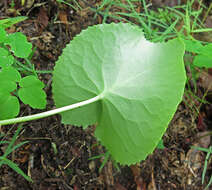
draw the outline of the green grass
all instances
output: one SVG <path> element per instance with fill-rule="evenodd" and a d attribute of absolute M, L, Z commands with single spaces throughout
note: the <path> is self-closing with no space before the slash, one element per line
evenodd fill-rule
<path fill-rule="evenodd" d="M 78 2 L 75 0 L 55 0 L 59 3 L 63 3 L 69 6 L 75 10 L 76 11 L 81 10 L 82 9 Z"/>
<path fill-rule="evenodd" d="M 7 141 L 0 139 L 0 145 L 3 144 L 8 144 L 8 145 L 3 155 L 1 156 L 0 157 L 0 168 L 3 165 L 7 165 L 11 168 L 16 172 L 24 177 L 26 180 L 31 181 L 33 180 L 28 176 L 19 168 L 17 164 L 7 158 L 10 154 L 23 145 L 29 142 L 27 141 L 25 141 L 20 143 L 16 145 L 15 144 L 15 143 L 22 128 L 21 124 L 18 128 L 10 141 Z M 2 139 L 4 136 L 5 135 L 1 135 Z"/>
<path fill-rule="evenodd" d="M 206 32 L 212 31 L 212 29 L 204 28 L 202 20 L 201 21 L 200 16 L 206 7 L 199 0 L 200 6 L 199 10 L 194 10 L 192 7 L 195 0 L 187 1 L 187 4 L 185 5 L 176 6 L 171 8 L 169 7 L 159 8 L 156 10 L 152 10 L 151 4 L 146 4 L 146 0 L 126 0 L 127 4 L 123 4 L 120 0 L 113 1 L 109 0 L 105 0 L 96 8 L 91 8 L 91 10 L 95 12 L 95 18 L 97 15 L 101 15 L 103 19 L 102 20 L 103 23 L 108 22 L 109 19 L 115 19 L 121 21 L 127 22 L 138 25 L 143 29 L 147 39 L 154 41 L 163 41 L 178 36 L 182 36 L 193 39 L 193 33 Z M 139 6 L 144 8 L 139 12 L 137 11 Z M 123 11 L 114 11 L 115 9 L 119 9 Z M 178 27 L 182 25 L 181 29 Z"/>
<path fill-rule="evenodd" d="M 204 164 L 204 168 L 202 174 L 202 183 L 203 185 L 205 181 L 205 177 L 207 169 L 209 159 L 212 154 L 212 146 L 211 146 L 208 148 L 197 147 L 193 146 L 192 148 L 196 149 L 197 150 L 202 151 L 207 153 Z M 205 188 L 204 190 L 208 189 L 209 187 L 212 183 L 212 174 L 209 181 L 209 182 Z"/>
<path fill-rule="evenodd" d="M 91 160 L 103 158 L 103 160 L 100 166 L 98 171 L 99 171 L 100 174 L 102 170 L 108 161 L 110 160 L 114 163 L 113 164 L 117 170 L 119 172 L 120 172 L 120 168 L 117 162 L 111 158 L 111 156 L 109 152 L 105 152 L 105 153 L 95 156 L 92 157 L 87 160 Z"/>

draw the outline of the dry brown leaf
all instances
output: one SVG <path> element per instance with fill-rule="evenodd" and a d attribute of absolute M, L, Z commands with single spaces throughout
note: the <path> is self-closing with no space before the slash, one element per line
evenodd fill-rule
<path fill-rule="evenodd" d="M 59 14 L 59 18 L 61 22 L 62 23 L 68 25 L 67 13 L 63 11 L 60 11 Z"/>
<path fill-rule="evenodd" d="M 187 184 L 192 184 L 194 180 L 195 181 L 197 177 L 199 177 L 200 173 L 199 171 L 202 166 L 203 168 L 203 165 L 205 157 L 203 152 L 201 151 L 199 151 L 195 149 L 191 148 L 187 153 L 185 161 L 185 166 L 188 168 L 189 174 L 187 178 Z M 193 146 L 200 146 L 198 145 L 200 144 L 197 143 L 193 144 Z"/>
<path fill-rule="evenodd" d="M 96 168 L 95 162 L 93 160 L 89 162 L 89 168 L 91 172 L 94 172 Z"/>
<path fill-rule="evenodd" d="M 108 161 L 105 165 L 102 171 L 102 173 L 104 176 L 104 181 L 108 188 L 109 187 L 114 186 L 114 181 L 113 172 L 113 168 L 112 161 Z"/>
<path fill-rule="evenodd" d="M 210 144 L 210 135 L 211 135 L 209 131 L 205 131 L 203 132 L 199 132 L 197 135 L 198 141 L 198 145 L 199 147 L 208 148 Z"/>
<path fill-rule="evenodd" d="M 114 188 L 118 190 L 127 190 L 125 187 L 118 183 L 116 184 L 115 184 Z"/>
<path fill-rule="evenodd" d="M 131 165 L 130 167 L 134 176 L 134 178 L 136 178 L 140 176 L 141 169 L 138 164 L 134 164 L 136 165 Z"/>
<path fill-rule="evenodd" d="M 155 183 L 154 176 L 154 172 L 152 168 L 151 179 L 151 181 L 148 185 L 148 186 L 147 190 L 157 190 Z"/>
<path fill-rule="evenodd" d="M 39 13 L 38 14 L 37 21 L 41 28 L 41 30 L 45 29 L 47 27 L 49 20 L 46 10 L 44 7 L 41 7 Z"/>
<path fill-rule="evenodd" d="M 137 188 L 136 190 L 146 190 L 146 184 L 143 180 L 143 179 L 140 174 L 141 174 L 141 169 L 139 165 L 140 164 L 134 164 L 136 165 L 131 165 L 130 167 L 134 176 L 134 181 L 136 182 Z"/>
<path fill-rule="evenodd" d="M 201 82 L 202 87 L 207 90 L 210 91 L 212 91 L 212 75 L 211 75 L 207 72 L 203 71 L 203 73 L 202 71 L 199 77 L 199 78 Z"/>

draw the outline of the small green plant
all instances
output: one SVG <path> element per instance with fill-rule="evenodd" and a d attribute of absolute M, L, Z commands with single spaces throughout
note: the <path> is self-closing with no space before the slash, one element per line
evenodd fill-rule
<path fill-rule="evenodd" d="M 94 156 L 88 159 L 89 160 L 91 160 L 103 158 L 103 160 L 100 166 L 98 171 L 99 171 L 100 174 L 105 165 L 108 161 L 110 158 L 111 160 L 111 156 L 109 152 L 108 151 L 104 153 L 96 156 Z M 120 167 L 119 167 L 117 162 L 112 159 L 112 161 L 114 165 L 118 172 L 120 171 Z"/>
<path fill-rule="evenodd" d="M 200 70 L 211 68 L 212 68 L 212 59 L 210 53 L 212 49 L 212 43 L 208 43 L 199 41 L 194 39 L 186 40 L 184 38 L 185 48 L 187 53 L 185 55 L 185 63 L 191 74 L 187 79 L 187 87 L 188 87 L 185 92 L 186 97 L 192 101 L 192 99 L 194 99 L 199 102 L 200 102 L 200 106 L 203 103 L 210 103 L 205 100 L 206 96 L 208 92 L 208 90 L 207 89 L 202 98 L 200 98 L 196 95 L 197 89 L 196 81 L 198 80 L 200 74 Z M 193 107 L 196 113 L 196 118 L 199 114 L 199 111 L 200 107 L 197 107 L 194 102 L 193 105 L 189 105 L 185 100 L 186 105 L 190 107 L 193 111 Z M 190 83 L 191 81 L 193 85 L 193 89 L 191 88 Z M 192 97 L 194 98 L 189 98 Z"/>
<path fill-rule="evenodd" d="M 197 67 L 202 68 L 212 68 L 212 53 L 211 55 L 212 49 L 212 43 L 207 43 L 206 45 L 202 45 L 202 43 L 200 41 L 196 40 L 184 40 L 186 46 L 186 50 L 194 55 L 194 59 L 192 64 Z"/>
<path fill-rule="evenodd" d="M 45 86 L 38 78 L 36 73 L 33 68 L 31 70 L 26 66 L 18 61 L 18 58 L 25 59 L 29 64 L 28 58 L 32 52 L 32 44 L 28 42 L 25 35 L 19 32 L 8 34 L 4 29 L 8 27 L 24 18 L 18 18 L 14 19 L 7 19 L 0 22 L 0 105 L 0 119 L 6 119 L 14 117 L 18 115 L 20 110 L 20 107 L 18 98 L 24 103 L 29 105 L 33 108 L 37 108 L 41 109 L 45 108 L 46 104 L 46 93 L 41 89 Z"/>
<path fill-rule="evenodd" d="M 194 69 L 197 67 L 202 69 L 203 68 L 207 68 L 205 69 L 212 68 L 212 58 L 211 54 L 212 50 L 212 43 L 204 43 L 204 45 L 203 46 L 203 42 L 196 40 L 185 40 L 184 38 L 185 47 L 186 51 L 192 55 L 193 61 L 187 64 L 191 67 L 190 68 L 192 73 L 192 78 L 194 82 L 195 85 L 198 78 L 198 74 L 196 70 Z M 212 153 L 212 149 L 211 145 L 208 149 L 199 147 L 192 146 L 192 148 L 193 148 L 200 151 L 207 152 L 206 158 L 205 160 L 204 167 L 202 175 L 202 184 L 204 184 L 208 161 Z M 201 99 L 194 94 L 191 90 L 187 90 L 185 94 L 189 96 L 189 94 L 195 98 L 196 100 L 200 102 L 200 104 L 199 108 L 196 108 L 195 106 L 196 116 L 200 115 L 199 114 L 199 110 L 202 103 L 208 103 L 210 102 L 206 102 L 204 99 L 208 92 L 206 91 L 202 98 L 203 99 Z M 205 189 L 205 190 L 209 188 L 209 187 L 212 183 L 212 175 L 208 184 Z M 188 86 L 189 88 L 189 83 Z"/>
<path fill-rule="evenodd" d="M 197 150 L 202 151 L 207 153 L 204 165 L 204 167 L 202 175 L 202 184 L 204 184 L 206 172 L 207 170 L 208 161 L 212 153 L 212 147 L 211 145 L 208 149 L 206 148 L 199 147 L 193 146 L 191 147 Z M 212 183 L 212 176 L 211 174 L 210 180 L 205 189 L 203 190 L 207 190 Z"/>
<path fill-rule="evenodd" d="M 155 148 L 159 142 L 175 112 L 179 103 L 182 99 L 186 78 L 183 61 L 184 49 L 184 43 L 179 39 L 175 39 L 165 43 L 153 43 L 146 40 L 142 31 L 139 27 L 128 24 L 121 23 L 117 24 L 112 23 L 93 26 L 82 32 L 64 49 L 62 54 L 56 64 L 53 75 L 53 94 L 57 109 L 29 116 L 0 121 L 0 125 L 22 122 L 46 117 L 54 114 L 61 113 L 63 123 L 86 127 L 91 124 L 97 124 L 95 135 L 102 145 L 106 147 L 113 159 L 121 164 L 133 164 L 146 158 Z"/>
<path fill-rule="evenodd" d="M 161 150 L 165 149 L 164 143 L 162 137 L 158 143 L 157 147 L 155 148 L 159 149 L 163 149 Z"/>
<path fill-rule="evenodd" d="M 16 145 L 14 145 L 17 138 L 22 128 L 22 126 L 20 125 L 13 136 L 11 141 L 8 141 L 0 140 L 0 145 L 4 144 L 8 144 L 8 145 L 3 155 L 1 156 L 0 157 L 0 168 L 3 165 L 7 165 L 19 174 L 23 176 L 26 180 L 31 181 L 32 181 L 30 177 L 28 176 L 19 168 L 17 164 L 7 158 L 8 156 L 9 155 L 17 149 L 23 145 L 29 142 L 27 141 L 25 141 L 20 143 Z"/>

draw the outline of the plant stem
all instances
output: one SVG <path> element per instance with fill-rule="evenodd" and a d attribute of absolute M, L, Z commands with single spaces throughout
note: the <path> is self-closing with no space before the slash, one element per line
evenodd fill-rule
<path fill-rule="evenodd" d="M 82 106 L 90 104 L 99 100 L 103 97 L 101 93 L 100 95 L 94 97 L 90 99 L 80 102 L 70 105 L 59 108 L 52 110 L 44 112 L 41 113 L 28 116 L 21 117 L 15 118 L 4 120 L 0 120 L 0 126 L 2 125 L 6 125 L 10 124 L 24 122 L 39 119 L 54 115 L 59 113 L 74 109 Z"/>

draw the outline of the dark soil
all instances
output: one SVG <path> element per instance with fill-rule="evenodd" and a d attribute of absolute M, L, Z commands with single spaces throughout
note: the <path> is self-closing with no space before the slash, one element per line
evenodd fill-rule
<path fill-rule="evenodd" d="M 210 94 L 205 98 L 210 102 L 207 104 L 201 104 L 197 101 L 186 96 L 181 104 L 163 138 L 164 144 L 166 148 L 162 150 L 156 149 L 153 154 L 148 156 L 146 160 L 132 166 L 120 166 L 120 173 L 114 166 L 112 161 L 108 161 L 100 173 L 99 170 L 104 158 L 89 160 L 91 157 L 104 153 L 104 148 L 98 144 L 93 134 L 96 126 L 91 126 L 85 130 L 80 127 L 60 124 L 60 116 L 55 116 L 23 124 L 23 129 L 17 141 L 17 143 L 27 140 L 30 141 L 13 153 L 9 158 L 19 165 L 19 167 L 33 179 L 33 183 L 27 181 L 21 176 L 4 164 L 0 169 L 0 190 L 60 190 L 101 190 L 106 189 L 110 190 L 114 189 L 123 190 L 203 190 L 207 184 L 211 175 L 211 159 L 209 159 L 207 172 L 205 178 L 205 182 L 202 186 L 201 180 L 206 154 L 202 152 L 191 149 L 192 145 L 208 148 L 211 144 L 210 140 L 210 136 L 199 138 L 211 130 L 212 124 L 212 96 Z M 51 0 L 27 0 L 23 6 L 18 0 L 15 1 L 15 7 L 11 9 L 10 5 L 11 1 L 0 0 L 0 19 L 21 15 L 28 16 L 28 19 L 10 28 L 8 32 L 20 31 L 24 33 L 37 49 L 34 54 L 32 61 L 38 70 L 53 70 L 54 64 L 62 50 L 73 37 L 89 26 L 102 23 L 102 15 L 95 16 L 94 12 L 90 10 L 91 7 L 96 8 L 101 2 L 101 0 L 77 1 L 83 9 L 78 11 L 67 5 Z M 51 74 L 40 74 L 40 79 L 46 83 L 46 92 L 48 96 L 48 105 L 46 111 L 54 108 L 51 91 Z M 7 134 L 6 139 L 10 140 L 16 129 L 17 125 L 11 126 L 1 126 L 0 131 Z M 203 77 L 197 82 L 198 96 L 202 98 L 206 88 L 203 84 Z M 21 110 L 22 115 L 28 115 L 40 112 L 40 110 L 35 110 L 23 105 Z M 152 1 L 154 7 L 167 5 L 171 6 L 179 1 Z M 198 115 L 184 102 L 193 103 L 201 109 Z M 0 146 L 0 155 L 4 152 L 6 146 Z M 108 18 L 107 22 L 120 22 L 117 20 Z M 205 1 L 206 5 L 210 2 Z"/>

